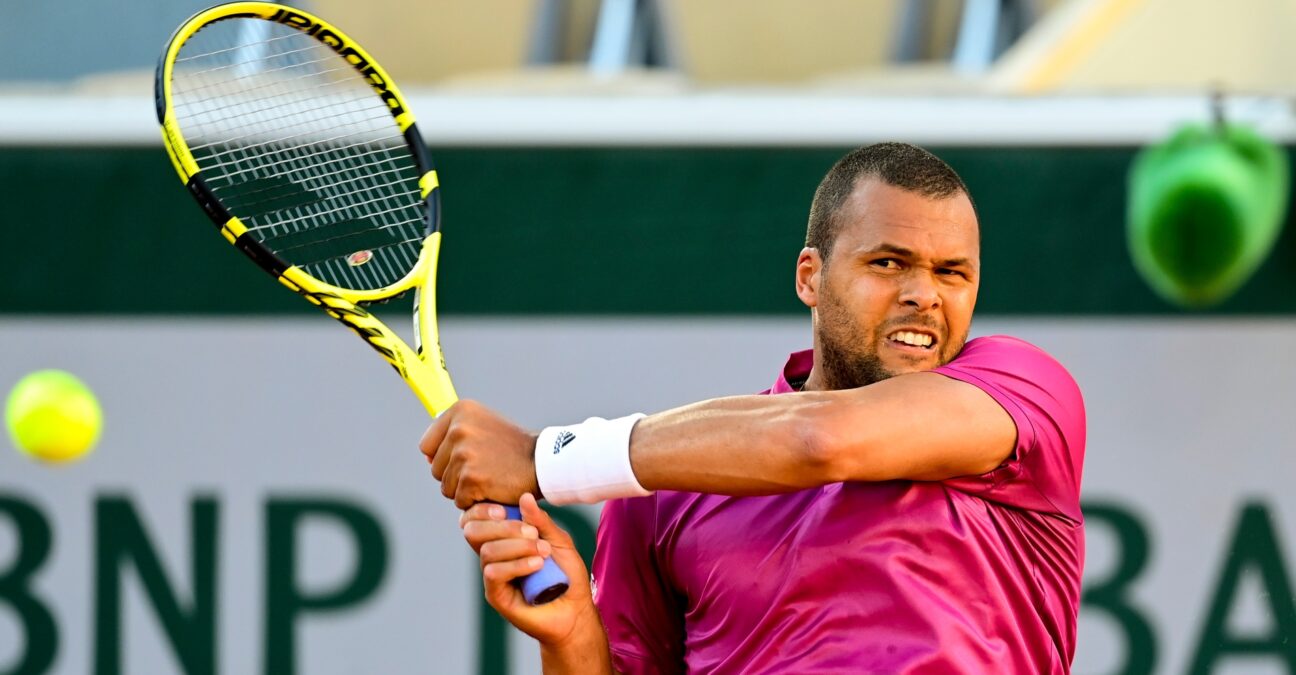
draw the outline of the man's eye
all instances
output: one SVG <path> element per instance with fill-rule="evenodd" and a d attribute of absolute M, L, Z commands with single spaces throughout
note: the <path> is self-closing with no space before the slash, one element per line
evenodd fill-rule
<path fill-rule="evenodd" d="M 873 262 L 874 265 L 885 269 L 895 269 L 899 267 L 899 261 L 894 259 L 880 259 Z"/>
<path fill-rule="evenodd" d="M 954 276 L 966 278 L 966 274 L 962 271 L 957 269 L 945 268 L 941 268 L 937 270 L 938 274 L 945 276 Z"/>

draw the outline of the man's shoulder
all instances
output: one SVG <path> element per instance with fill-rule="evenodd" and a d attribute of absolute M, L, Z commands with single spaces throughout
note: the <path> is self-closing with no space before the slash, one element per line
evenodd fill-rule
<path fill-rule="evenodd" d="M 964 346 L 954 361 L 960 360 L 971 355 L 979 355 L 983 353 L 998 352 L 1018 353 L 1025 352 L 1033 352 L 1052 358 L 1044 349 L 1023 339 L 1013 336 L 1001 334 L 997 334 L 972 338 Z"/>
<path fill-rule="evenodd" d="M 1051 391 L 1056 396 L 1064 396 L 1068 399 L 1074 398 L 1078 405 L 1083 405 L 1080 389 L 1075 379 L 1061 362 L 1044 349 L 1023 339 L 1007 335 L 990 335 L 969 340 L 956 358 L 936 370 L 960 379 L 999 380 L 1004 378 L 1031 383 L 1034 388 Z"/>
<path fill-rule="evenodd" d="M 1032 343 L 1018 337 L 1006 335 L 991 335 L 974 338 L 968 341 L 958 355 L 947 366 L 963 366 L 996 364 L 1041 367 L 1067 372 L 1065 368 L 1057 359 L 1044 349 Z"/>

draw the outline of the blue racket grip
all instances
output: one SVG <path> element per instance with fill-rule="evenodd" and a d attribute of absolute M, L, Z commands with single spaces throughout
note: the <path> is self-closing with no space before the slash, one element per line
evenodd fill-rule
<path fill-rule="evenodd" d="M 544 563 L 541 569 L 514 582 L 520 588 L 527 603 L 532 606 L 545 604 L 561 596 L 569 588 L 569 579 L 550 556 L 544 559 Z M 505 505 L 507 518 L 513 520 L 522 520 L 519 508 L 515 506 Z"/>

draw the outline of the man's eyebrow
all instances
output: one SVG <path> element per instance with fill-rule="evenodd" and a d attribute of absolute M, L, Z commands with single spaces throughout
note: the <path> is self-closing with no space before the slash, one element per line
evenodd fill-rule
<path fill-rule="evenodd" d="M 906 258 L 912 258 L 917 257 L 913 251 L 902 246 L 886 243 L 882 243 L 867 250 L 862 252 L 862 255 L 872 255 L 880 253 L 889 253 Z M 940 260 L 936 261 L 938 267 L 968 267 L 972 266 L 971 259 L 964 257 L 959 257 Z"/>
<path fill-rule="evenodd" d="M 891 253 L 903 257 L 911 258 L 916 256 L 912 250 L 897 245 L 885 243 L 881 243 L 870 249 L 860 252 L 864 255 L 871 255 L 881 253 Z"/>

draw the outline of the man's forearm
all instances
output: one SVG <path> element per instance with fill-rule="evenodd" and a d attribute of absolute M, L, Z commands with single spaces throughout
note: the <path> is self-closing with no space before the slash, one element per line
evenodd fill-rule
<path fill-rule="evenodd" d="M 636 478 L 648 490 L 673 490 L 735 495 L 754 495 L 783 493 L 833 482 L 833 468 L 818 436 L 823 426 L 815 423 L 816 409 L 828 405 L 829 394 L 806 393 L 793 396 L 744 396 L 715 399 L 656 414 L 639 421 L 632 434 L 630 459 Z"/>
<path fill-rule="evenodd" d="M 845 481 L 936 480 L 991 471 L 1009 456 L 1016 444 L 1016 425 L 998 402 L 977 387 L 930 372 L 899 376 L 857 389 L 714 399 L 646 417 L 636 424 L 630 438 L 630 463 L 635 477 L 644 489 L 685 491 L 738 496 L 776 494 Z"/>
<path fill-rule="evenodd" d="M 615 672 L 612 667 L 608 641 L 603 627 L 596 613 L 591 620 L 582 621 L 580 626 L 574 630 L 572 635 L 560 645 L 550 645 L 541 643 L 541 656 L 543 672 L 547 675 L 610 675 Z"/>

